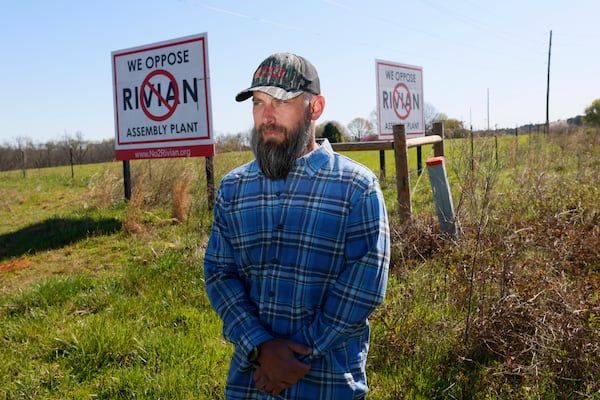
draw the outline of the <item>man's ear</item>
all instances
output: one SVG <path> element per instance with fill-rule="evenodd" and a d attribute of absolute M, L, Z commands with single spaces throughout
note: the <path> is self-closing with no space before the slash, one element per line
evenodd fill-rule
<path fill-rule="evenodd" d="M 323 96 L 319 95 L 318 95 L 316 96 L 315 96 L 312 103 L 311 112 L 311 119 L 314 121 L 318 119 L 322 114 L 324 110 L 325 104 L 325 100 Z"/>

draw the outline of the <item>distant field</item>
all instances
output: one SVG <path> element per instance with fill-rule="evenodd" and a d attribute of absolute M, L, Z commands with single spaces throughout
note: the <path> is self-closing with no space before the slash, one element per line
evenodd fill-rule
<path fill-rule="evenodd" d="M 371 399 L 600 399 L 600 133 L 583 129 L 575 133 L 475 139 L 472 159 L 470 140 L 446 140 L 447 167 L 460 228 L 460 241 L 453 242 L 439 231 L 426 169 L 422 176 L 416 172 L 416 153 L 410 150 L 413 216 L 409 224 L 400 224 L 397 213 L 393 153 L 386 152 L 386 178 L 382 184 L 391 219 L 392 263 L 387 299 L 372 318 L 372 348 L 368 364 Z M 132 161 L 133 197 L 129 203 L 124 201 L 121 162 L 78 166 L 55 168 L 0 173 L 0 399 L 221 399 L 231 346 L 222 339 L 220 322 L 210 307 L 204 291 L 202 258 L 213 215 L 207 207 L 204 159 Z M 218 154 L 214 159 L 217 183 L 228 170 L 253 158 L 247 152 Z M 344 153 L 379 173 L 379 153 L 373 151 Z M 432 154 L 429 148 L 423 147 L 423 161 Z"/>

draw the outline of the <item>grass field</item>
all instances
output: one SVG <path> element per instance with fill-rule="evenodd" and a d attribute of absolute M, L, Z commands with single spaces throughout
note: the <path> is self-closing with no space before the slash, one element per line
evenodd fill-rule
<path fill-rule="evenodd" d="M 498 138 L 475 139 L 473 159 L 469 140 L 446 140 L 447 167 L 460 228 L 460 240 L 454 243 L 439 231 L 427 174 L 412 172 L 413 216 L 409 224 L 398 222 L 392 152 L 386 154 L 387 179 L 381 183 L 391 217 L 392 263 L 387 299 L 372 318 L 373 336 L 368 368 L 371 399 L 599 399 L 600 391 L 600 133 L 582 129 L 575 133 Z M 122 163 L 76 166 L 72 178 L 70 168 L 58 168 L 0 173 L 0 399 L 221 399 L 231 346 L 221 338 L 221 325 L 204 292 L 202 257 L 213 217 L 207 206 L 204 158 L 131 162 L 134 186 L 131 202 L 123 201 Z M 226 171 L 252 158 L 251 153 L 225 153 L 214 158 L 217 183 Z M 379 172 L 378 152 L 351 152 L 345 154 Z M 431 156 L 429 148 L 423 148 L 424 159 Z"/>

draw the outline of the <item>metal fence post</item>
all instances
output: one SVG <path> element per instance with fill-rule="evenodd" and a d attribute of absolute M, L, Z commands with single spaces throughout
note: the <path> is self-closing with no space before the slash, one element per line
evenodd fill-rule
<path fill-rule="evenodd" d="M 131 195 L 132 191 L 131 184 L 130 160 L 123 160 L 123 165 L 124 187 L 124 196 L 127 201 L 131 200 Z"/>

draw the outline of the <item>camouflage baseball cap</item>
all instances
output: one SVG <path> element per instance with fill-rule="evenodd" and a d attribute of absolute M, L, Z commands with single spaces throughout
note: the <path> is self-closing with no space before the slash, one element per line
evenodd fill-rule
<path fill-rule="evenodd" d="M 320 94 L 320 84 L 318 75 L 316 69 L 309 61 L 302 57 L 289 53 L 278 53 L 270 56 L 261 63 L 254 74 L 251 87 L 237 94 L 235 98 L 239 103 L 251 97 L 254 91 L 260 91 L 280 100 L 289 100 L 294 98 L 304 92 L 309 92 L 315 94 Z"/>

